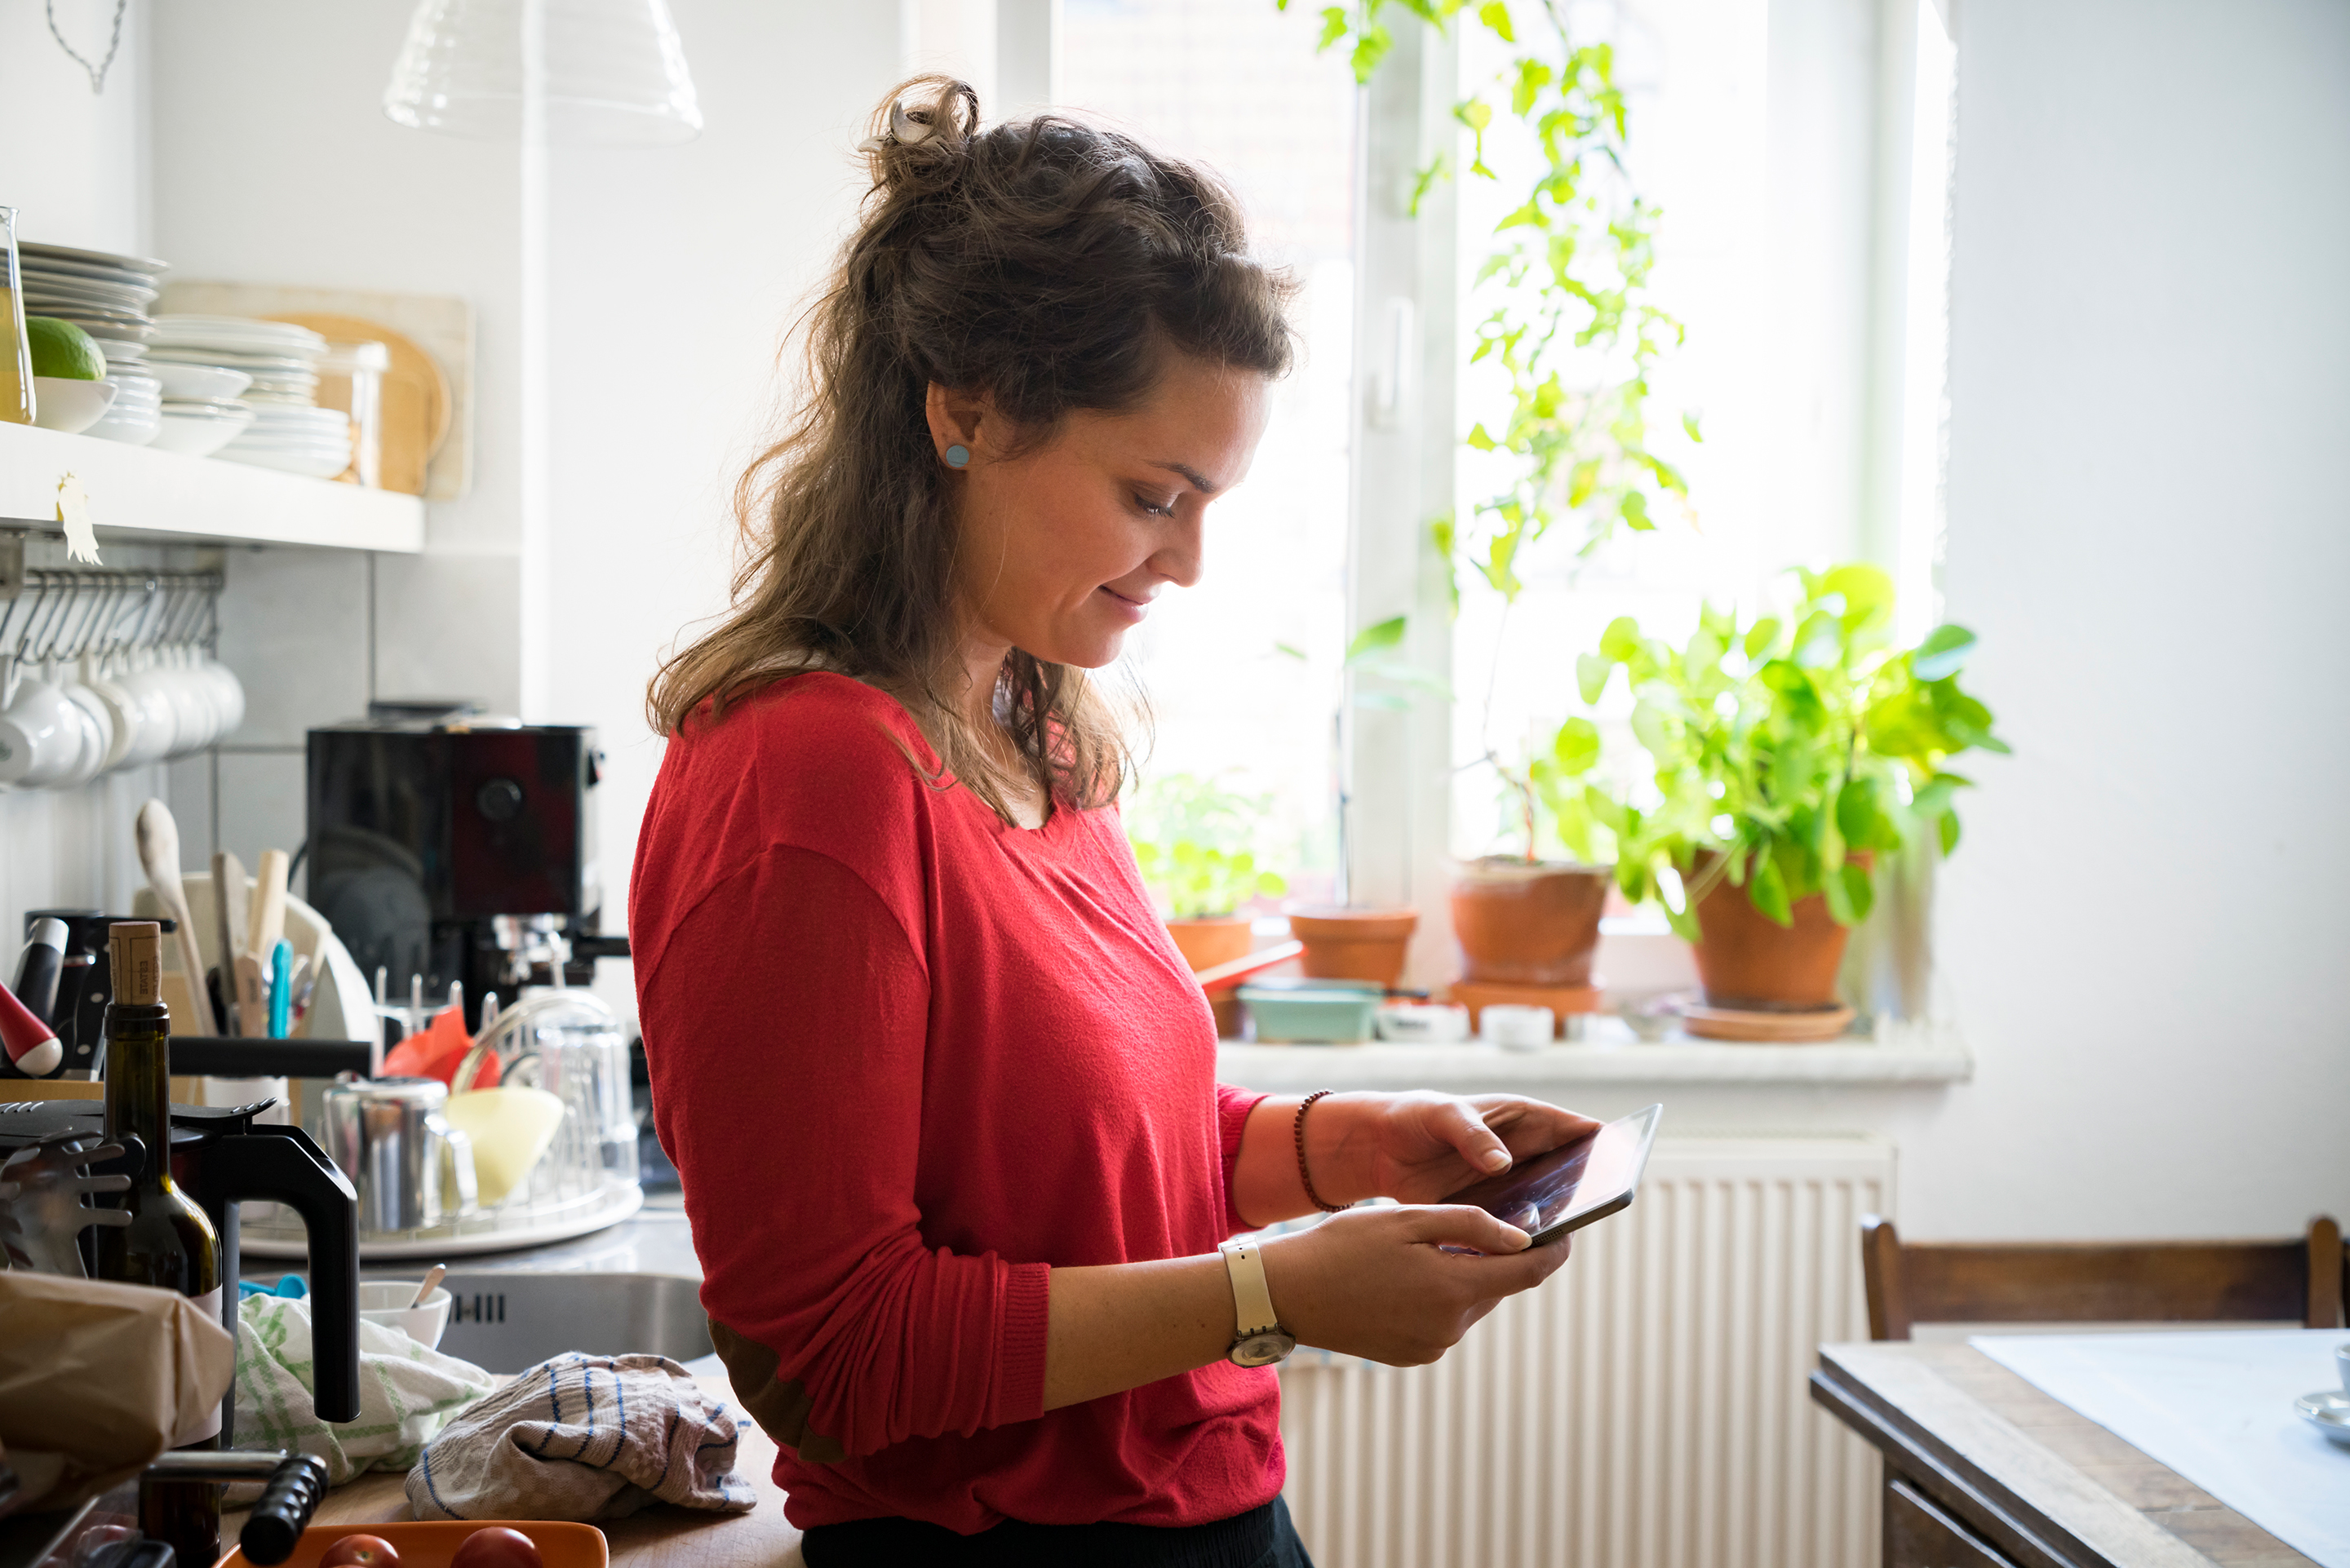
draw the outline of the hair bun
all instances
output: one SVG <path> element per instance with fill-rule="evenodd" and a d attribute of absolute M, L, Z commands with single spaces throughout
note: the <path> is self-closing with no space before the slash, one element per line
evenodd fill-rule
<path fill-rule="evenodd" d="M 872 118 L 873 133 L 859 145 L 876 189 L 932 189 L 945 182 L 980 128 L 980 108 L 975 89 L 967 82 L 943 74 L 928 74 L 903 82 L 878 106 Z"/>

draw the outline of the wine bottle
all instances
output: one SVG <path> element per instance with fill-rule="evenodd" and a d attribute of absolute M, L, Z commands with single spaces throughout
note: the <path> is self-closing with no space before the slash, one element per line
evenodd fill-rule
<path fill-rule="evenodd" d="M 201 1206 L 176 1187 L 170 1169 L 169 1044 L 171 1014 L 161 1000 L 161 927 L 155 921 L 120 921 L 109 929 L 113 993 L 105 1011 L 104 1127 L 107 1140 L 123 1146 L 133 1164 L 130 1187 L 114 1199 L 133 1215 L 128 1227 L 96 1228 L 93 1274 L 102 1280 L 172 1290 L 189 1298 L 216 1323 L 223 1317 L 219 1236 Z M 208 1564 L 217 1561 L 221 1488 L 213 1482 L 174 1483 L 153 1489 L 141 1525 L 147 1533 L 172 1543 L 181 1563 Z M 220 1411 L 217 1406 L 172 1440 L 175 1448 L 213 1449 L 219 1447 Z"/>

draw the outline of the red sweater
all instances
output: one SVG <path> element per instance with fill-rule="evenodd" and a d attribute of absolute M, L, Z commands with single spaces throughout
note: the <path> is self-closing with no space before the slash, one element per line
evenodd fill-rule
<path fill-rule="evenodd" d="M 1049 1269 L 1199 1255 L 1243 1227 L 1229 1199 L 1243 1124 L 1257 1097 L 1213 1083 L 1214 1032 L 1209 1008 L 1145 896 L 1114 810 L 1057 812 L 1035 832 L 1009 827 L 966 789 L 925 784 L 899 744 L 935 769 L 937 760 L 899 703 L 847 678 L 817 673 L 788 680 L 671 740 L 638 845 L 629 921 L 658 1130 L 679 1168 L 712 1316 L 774 1351 L 813 1401 L 807 1427 L 843 1444 L 846 1460 L 810 1463 L 785 1448 L 774 1472 L 795 1526 L 900 1515 L 972 1533 L 1003 1520 L 1187 1525 L 1223 1519 L 1269 1501 L 1284 1481 L 1276 1374 L 1223 1364 L 1050 1413 L 1042 1410 Z"/>

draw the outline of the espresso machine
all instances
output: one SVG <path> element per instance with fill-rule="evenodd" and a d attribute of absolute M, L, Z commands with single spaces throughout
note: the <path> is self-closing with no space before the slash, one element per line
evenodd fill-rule
<path fill-rule="evenodd" d="M 524 724 L 482 714 L 463 704 L 407 704 L 372 709 L 369 718 L 311 730 L 307 735 L 307 899 L 331 924 L 364 974 L 380 972 L 403 996 L 415 985 L 436 999 L 462 981 L 468 1030 L 477 1027 L 482 997 L 490 992 L 510 1000 L 528 985 L 588 985 L 596 958 L 627 955 L 627 940 L 600 934 L 603 899 L 593 806 L 603 759 L 592 727 Z"/>

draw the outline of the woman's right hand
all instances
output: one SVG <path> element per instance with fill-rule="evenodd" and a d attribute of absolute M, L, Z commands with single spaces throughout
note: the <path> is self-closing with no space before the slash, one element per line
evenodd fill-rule
<path fill-rule="evenodd" d="M 1282 1324 L 1305 1345 L 1399 1366 L 1433 1363 L 1503 1298 L 1539 1284 L 1566 1261 L 1567 1239 L 1531 1249 L 1527 1233 L 1476 1208 L 1461 1205 L 1367 1206 L 1341 1212 L 1302 1232 L 1268 1240 L 1261 1251 L 1270 1296 Z"/>

